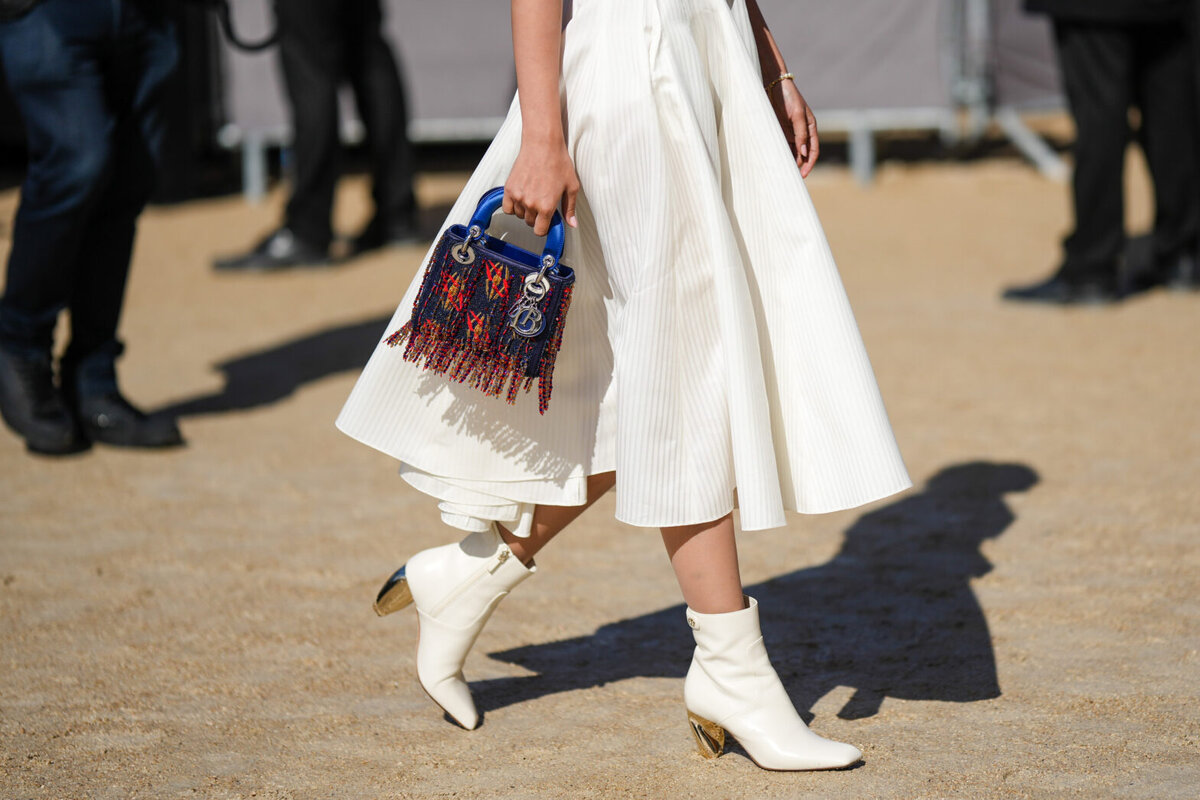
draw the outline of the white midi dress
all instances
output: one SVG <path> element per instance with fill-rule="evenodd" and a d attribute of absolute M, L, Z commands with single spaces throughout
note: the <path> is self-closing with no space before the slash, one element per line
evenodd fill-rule
<path fill-rule="evenodd" d="M 815 514 L 854 507 L 910 487 L 865 350 L 825 237 L 766 94 L 744 0 L 576 0 L 564 34 L 563 91 L 568 147 L 581 181 L 577 229 L 568 229 L 563 260 L 577 275 L 548 412 L 539 416 L 535 394 L 518 396 L 515 406 L 424 370 L 381 341 L 409 319 L 423 270 L 414 279 L 336 421 L 341 431 L 400 460 L 403 479 L 438 500 L 444 521 L 463 530 L 483 530 L 496 520 L 525 536 L 536 504 L 579 505 L 586 501 L 586 476 L 616 470 L 616 517 L 631 525 L 653 527 L 711 522 L 737 507 L 743 530 L 784 526 L 786 509 Z M 444 223 L 466 223 L 484 191 L 503 184 L 520 149 L 521 121 L 517 101 Z M 489 232 L 540 253 L 540 242 L 523 222 L 498 213 Z"/>

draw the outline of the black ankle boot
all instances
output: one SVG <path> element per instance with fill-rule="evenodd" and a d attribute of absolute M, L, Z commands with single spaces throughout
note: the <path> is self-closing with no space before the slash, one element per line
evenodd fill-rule
<path fill-rule="evenodd" d="M 148 415 L 134 406 L 117 391 L 105 394 L 80 397 L 76 407 L 76 414 L 85 435 L 89 440 L 115 446 L 137 448 L 164 448 L 184 445 L 184 440 L 174 418 L 155 414 Z"/>
<path fill-rule="evenodd" d="M 86 450 L 89 445 L 55 385 L 49 353 L 43 354 L 23 353 L 0 345 L 0 414 L 9 427 L 25 439 L 29 451 L 47 455 L 65 455 Z"/>
<path fill-rule="evenodd" d="M 74 412 L 84 436 L 91 441 L 120 447 L 141 448 L 164 448 L 184 445 L 184 440 L 174 418 L 159 414 L 146 414 L 129 402 L 120 392 L 117 385 L 114 360 L 121 347 L 117 345 L 77 360 L 65 357 L 62 370 L 63 391 Z"/>

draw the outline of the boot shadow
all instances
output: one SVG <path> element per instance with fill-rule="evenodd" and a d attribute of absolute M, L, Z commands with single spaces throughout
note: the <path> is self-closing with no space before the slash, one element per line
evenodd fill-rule
<path fill-rule="evenodd" d="M 934 475 L 921 491 L 863 515 L 847 530 L 841 550 L 826 563 L 780 576 L 745 589 L 761 602 L 763 630 L 773 664 L 802 714 L 834 687 L 851 687 L 853 694 L 837 715 L 848 720 L 875 716 L 885 698 L 966 702 L 995 698 L 1001 694 L 987 621 L 969 583 L 993 568 L 979 550 L 983 542 L 1001 535 L 1015 519 L 1004 495 L 1027 490 L 1039 481 L 1036 471 L 1025 465 L 977 461 L 949 466 Z M 685 677 L 694 645 L 680 604 L 641 616 L 604 625 L 590 635 L 490 653 L 492 658 L 528 669 L 536 675 L 478 681 L 471 686 L 480 713 L 555 693 L 594 687 L 634 677 Z"/>

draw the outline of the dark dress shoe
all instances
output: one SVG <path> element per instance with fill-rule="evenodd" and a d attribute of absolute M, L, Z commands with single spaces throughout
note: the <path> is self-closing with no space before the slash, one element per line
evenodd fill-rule
<path fill-rule="evenodd" d="M 332 263 L 326 248 L 321 248 L 300 239 L 290 229 L 283 227 L 271 233 L 250 251 L 246 253 L 214 260 L 214 268 L 223 271 L 268 271 L 296 267 L 314 267 L 327 266 Z"/>
<path fill-rule="evenodd" d="M 1173 291 L 1193 291 L 1200 290 L 1200 267 L 1196 254 L 1188 251 L 1171 258 L 1164 259 L 1150 272 L 1140 277 L 1139 284 L 1146 289 L 1161 286 Z"/>
<path fill-rule="evenodd" d="M 408 245 L 423 241 L 414 218 L 390 223 L 375 218 L 351 241 L 350 250 L 351 256 L 356 256 L 387 247 Z"/>
<path fill-rule="evenodd" d="M 0 412 L 6 424 L 23 438 L 29 451 L 47 455 L 65 455 L 86 450 L 89 445 L 69 411 L 53 381 L 53 374 L 49 355 L 22 355 L 0 347 Z"/>
<path fill-rule="evenodd" d="M 1169 289 L 1177 291 L 1195 291 L 1200 290 L 1200 261 L 1195 253 L 1187 253 L 1173 261 L 1166 271 L 1164 278 L 1164 285 Z"/>
<path fill-rule="evenodd" d="M 1007 300 L 1063 305 L 1098 305 L 1114 303 L 1122 300 L 1122 295 L 1117 286 L 1116 280 L 1095 278 L 1082 280 L 1066 278 L 1059 273 L 1046 280 L 1031 285 L 1007 288 L 1003 293 L 1003 298 Z"/>
<path fill-rule="evenodd" d="M 158 414 L 147 415 L 132 405 L 119 392 L 111 391 L 103 394 L 79 397 L 76 413 L 85 436 L 92 441 L 120 447 L 141 448 L 165 448 L 183 445 L 184 441 L 174 417 Z"/>

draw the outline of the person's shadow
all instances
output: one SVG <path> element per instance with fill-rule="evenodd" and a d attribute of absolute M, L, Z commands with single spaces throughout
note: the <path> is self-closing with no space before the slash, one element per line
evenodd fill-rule
<path fill-rule="evenodd" d="M 256 351 L 216 365 L 225 376 L 225 385 L 220 391 L 181 400 L 156 412 L 179 417 L 219 413 L 254 408 L 275 403 L 293 394 L 299 387 L 333 374 L 362 369 L 377 344 L 388 332 L 384 329 L 391 319 L 389 315 L 327 329 L 275 346 Z"/>
<path fill-rule="evenodd" d="M 969 583 L 993 568 L 979 550 L 984 541 L 1000 536 L 1015 519 L 1003 496 L 1031 488 L 1040 478 L 1027 465 L 979 462 L 948 466 L 930 479 L 924 489 L 862 516 L 847 530 L 841 551 L 825 564 L 792 572 L 745 589 L 760 601 L 764 635 L 772 661 L 801 713 L 836 686 L 850 687 L 855 691 L 838 715 L 846 719 L 876 715 L 885 697 L 966 702 L 1000 696 L 994 653 L 985 617 Z M 490 653 L 490 657 L 530 669 L 535 675 L 474 682 L 472 690 L 481 712 L 554 693 L 592 687 L 632 677 L 684 677 L 693 645 L 682 605 L 602 626 L 591 635 Z"/>
<path fill-rule="evenodd" d="M 159 409 L 154 413 L 177 418 L 250 409 L 272 404 L 285 399 L 306 384 L 343 372 L 360 371 L 366 364 L 379 342 L 391 332 L 385 329 L 393 316 L 389 313 L 383 316 L 338 325 L 242 355 L 215 365 L 224 374 L 225 384 L 220 391 L 185 398 Z M 437 234 L 441 222 L 450 209 L 448 204 L 423 207 L 420 213 L 421 230 L 431 239 Z"/>

